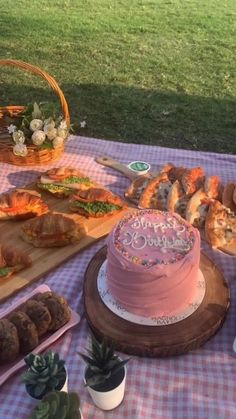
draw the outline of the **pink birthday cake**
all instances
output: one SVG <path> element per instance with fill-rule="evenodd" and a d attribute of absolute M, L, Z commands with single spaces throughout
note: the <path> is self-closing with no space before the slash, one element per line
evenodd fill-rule
<path fill-rule="evenodd" d="M 199 269 L 200 255 L 200 236 L 198 230 L 175 213 L 163 212 L 151 209 L 146 209 L 127 213 L 114 228 L 108 237 L 107 248 L 107 285 L 110 292 L 117 302 L 128 311 L 134 314 L 150 317 L 173 316 L 186 308 L 194 299 L 197 293 L 198 280 L 200 273 Z"/>

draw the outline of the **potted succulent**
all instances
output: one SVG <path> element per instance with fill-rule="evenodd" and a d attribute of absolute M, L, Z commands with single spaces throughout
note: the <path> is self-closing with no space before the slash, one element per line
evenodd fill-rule
<path fill-rule="evenodd" d="M 126 377 L 126 367 L 125 365 L 130 359 L 121 360 L 114 352 L 114 346 L 113 342 L 109 347 L 105 339 L 100 343 L 93 334 L 91 340 L 91 348 L 87 350 L 87 354 L 79 353 L 79 354 L 87 365 L 85 372 L 84 380 L 90 394 L 96 406 L 104 410 L 111 410 L 118 406 L 122 401 L 124 396 Z"/>
<path fill-rule="evenodd" d="M 53 390 L 63 391 L 67 392 L 68 379 L 67 375 L 67 371 L 65 365 L 65 361 L 61 360 L 58 354 L 51 351 L 49 351 L 44 354 L 40 355 L 36 355 L 32 353 L 24 358 L 26 365 L 28 366 L 28 370 L 22 375 L 22 380 L 25 384 L 27 392 L 29 393 L 31 397 L 38 399 L 42 399 L 44 395 Z"/>
<path fill-rule="evenodd" d="M 72 392 L 67 393 L 62 391 L 60 392 L 55 390 L 47 394 L 39 403 L 30 414 L 29 419 L 82 419 L 82 414 L 80 408 L 80 401 L 79 397 L 76 393 Z"/>

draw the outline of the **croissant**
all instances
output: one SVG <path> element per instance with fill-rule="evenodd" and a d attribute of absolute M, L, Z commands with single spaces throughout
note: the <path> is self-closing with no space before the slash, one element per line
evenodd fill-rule
<path fill-rule="evenodd" d="M 32 244 L 36 247 L 58 247 L 77 242 L 84 236 L 85 236 L 87 231 L 85 226 L 77 223 L 72 219 L 61 214 L 56 214 L 48 212 L 48 213 L 40 216 L 34 219 L 28 221 L 23 225 L 21 235 L 23 239 L 27 242 Z"/>
<path fill-rule="evenodd" d="M 46 191 L 52 194 L 58 198 L 64 198 L 69 196 L 77 190 L 84 190 L 89 188 L 94 185 L 92 181 L 81 172 L 79 170 L 68 167 L 61 167 L 59 168 L 54 168 L 49 170 L 44 174 L 41 175 L 38 181 L 37 186 L 41 189 Z"/>
<path fill-rule="evenodd" d="M 125 197 L 129 199 L 132 202 L 136 204 L 138 204 L 139 200 L 141 195 L 145 189 L 150 179 L 150 177 L 146 175 L 141 175 L 139 176 L 133 180 L 128 188 L 125 193 Z"/>
<path fill-rule="evenodd" d="M 70 208 L 73 212 L 77 212 L 88 217 L 102 217 L 107 214 L 111 215 L 121 210 L 125 205 L 123 201 L 119 197 L 115 195 L 111 192 L 105 189 L 99 188 L 90 188 L 90 189 L 83 191 L 78 192 L 77 194 L 72 197 L 69 204 Z"/>
<path fill-rule="evenodd" d="M 0 278 L 6 279 L 7 278 L 11 276 L 12 274 L 30 266 L 31 266 L 32 262 L 30 256 L 24 252 L 21 251 L 12 246 L 8 245 L 1 245 L 0 248 Z"/>
<path fill-rule="evenodd" d="M 6 219 L 19 220 L 28 219 L 44 213 L 48 211 L 48 207 L 46 203 L 42 200 L 40 195 L 35 193 L 34 191 L 30 192 L 31 191 L 18 191 L 16 190 L 11 192 L 0 195 L 0 220 L 8 220 Z"/>

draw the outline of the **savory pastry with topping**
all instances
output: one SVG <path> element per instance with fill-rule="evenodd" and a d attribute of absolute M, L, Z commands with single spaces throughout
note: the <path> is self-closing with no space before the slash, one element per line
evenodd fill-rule
<path fill-rule="evenodd" d="M 45 173 L 41 175 L 38 181 L 37 186 L 41 189 L 50 193 L 54 196 L 58 198 L 65 198 L 76 192 L 74 190 L 85 190 L 95 185 L 93 182 L 81 172 L 79 170 L 68 167 L 61 167 L 59 168 L 54 168 L 49 170 Z"/>
<path fill-rule="evenodd" d="M 220 203 L 220 202 L 216 200 L 211 203 L 208 211 L 205 224 L 205 230 L 206 238 L 211 245 L 216 248 L 223 247 L 228 245 L 232 245 L 236 247 L 236 216 L 231 210 Z"/>
<path fill-rule="evenodd" d="M 232 182 L 230 182 L 226 184 L 223 191 L 223 195 L 222 199 L 223 205 L 227 207 L 236 214 L 236 184 Z"/>
<path fill-rule="evenodd" d="M 171 187 L 168 195 L 167 202 L 167 207 L 168 211 L 175 212 L 182 216 L 184 219 L 186 216 L 186 211 L 189 199 L 189 198 L 186 194 L 179 180 L 176 180 Z"/>
<path fill-rule="evenodd" d="M 54 292 L 49 291 L 47 292 L 38 294 L 38 295 L 32 297 L 32 299 L 34 299 L 39 302 L 43 303 L 46 306 L 50 313 L 51 317 L 51 322 L 48 330 L 52 331 L 56 331 L 57 330 L 70 320 L 71 316 L 71 313 L 67 300 L 63 297 Z"/>
<path fill-rule="evenodd" d="M 8 245 L 0 245 L 0 279 L 6 279 L 8 278 L 16 272 L 28 267 L 31 266 L 32 262 L 30 256 L 24 252 L 21 251 L 12 246 Z"/>
<path fill-rule="evenodd" d="M 152 179 L 151 179 L 142 193 L 139 202 L 138 206 L 140 209 L 151 208 L 160 210 L 164 211 L 167 210 L 167 201 L 169 192 L 171 188 L 172 184 L 169 179 L 167 173 L 164 172 Z"/>
<path fill-rule="evenodd" d="M 48 207 L 46 203 L 41 199 L 41 195 L 33 191 L 22 191 L 14 190 L 14 191 L 0 195 L 0 220 L 22 220 L 32 218 L 36 216 L 40 215 L 48 211 Z"/>
<path fill-rule="evenodd" d="M 71 243 L 75 243 L 79 241 L 82 237 L 86 235 L 87 231 L 86 226 L 81 223 L 77 223 L 72 219 L 61 214 L 57 214 L 49 212 L 48 213 L 34 219 L 27 221 L 22 227 L 21 237 L 27 242 L 32 244 L 36 247 L 58 247 L 67 245 Z"/>
<path fill-rule="evenodd" d="M 20 344 L 20 352 L 25 353 L 29 352 L 33 349 L 38 345 L 38 335 L 36 327 L 27 314 L 22 311 L 15 311 L 13 312 L 12 312 L 7 316 L 9 321 L 14 324 L 17 330 L 18 335 Z"/>
<path fill-rule="evenodd" d="M 126 206 L 124 202 L 117 196 L 108 190 L 101 188 L 91 188 L 87 190 L 80 191 L 70 199 L 70 208 L 73 212 L 77 212 L 87 217 L 102 217 L 107 214 L 111 215 L 121 210 Z"/>
<path fill-rule="evenodd" d="M 144 175 L 140 175 L 133 180 L 128 188 L 125 193 L 125 197 L 135 204 L 138 204 L 140 198 L 147 185 L 150 180 L 150 176 Z"/>
<path fill-rule="evenodd" d="M 15 325 L 8 320 L 6 319 L 0 319 L 0 362 L 11 362 L 15 360 L 19 353 L 19 350 L 20 346 L 18 334 Z"/>
<path fill-rule="evenodd" d="M 196 167 L 194 168 L 185 170 L 181 178 L 181 182 L 183 187 L 186 194 L 191 196 L 192 195 L 199 189 L 204 186 L 205 176 L 204 169 L 201 167 Z"/>

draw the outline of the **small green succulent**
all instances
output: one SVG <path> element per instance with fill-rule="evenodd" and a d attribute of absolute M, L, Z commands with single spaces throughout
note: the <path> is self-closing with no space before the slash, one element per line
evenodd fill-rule
<path fill-rule="evenodd" d="M 72 392 L 68 393 L 61 391 L 62 392 L 56 390 L 47 394 L 34 409 L 30 414 L 29 419 L 81 419 L 81 414 L 79 409 L 80 405 L 80 401 L 79 397 L 76 393 Z"/>
<path fill-rule="evenodd" d="M 60 390 L 63 386 L 66 380 L 66 376 L 65 361 L 61 360 L 60 359 L 58 354 L 51 351 L 48 351 L 47 353 L 40 355 L 35 355 L 32 353 L 24 358 L 25 362 L 29 369 L 22 375 L 22 381 L 25 383 L 28 393 L 33 397 L 40 399 L 47 393 L 53 390 Z"/>
<path fill-rule="evenodd" d="M 79 354 L 85 362 L 87 364 L 86 385 L 92 387 L 103 383 L 112 377 L 128 362 L 130 358 L 122 360 L 114 353 L 114 342 L 109 346 L 105 339 L 100 343 L 93 334 L 91 340 L 91 349 L 87 349 L 87 354 L 79 353 Z"/>

